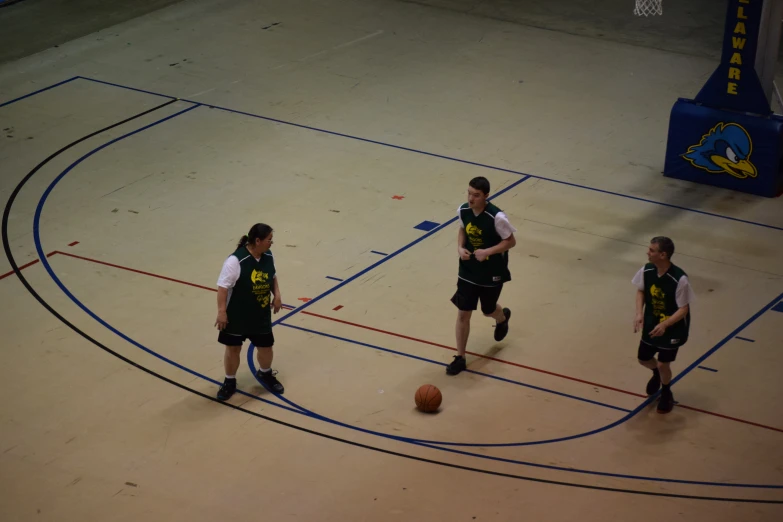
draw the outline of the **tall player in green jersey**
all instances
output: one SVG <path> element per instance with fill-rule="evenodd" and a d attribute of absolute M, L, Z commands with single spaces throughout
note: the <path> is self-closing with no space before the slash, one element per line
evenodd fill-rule
<path fill-rule="evenodd" d="M 496 320 L 495 340 L 499 341 L 506 337 L 511 311 L 507 308 L 503 308 L 497 303 L 504 284 L 511 279 L 508 267 L 508 250 L 517 245 L 513 234 L 517 231 L 509 222 L 504 212 L 487 200 L 490 190 L 489 181 L 483 177 L 476 177 L 469 182 L 468 193 L 468 202 L 458 208 L 459 224 L 457 248 L 459 259 L 457 290 L 451 300 L 458 309 L 456 328 L 457 354 L 447 368 L 447 374 L 456 375 L 466 369 L 465 355 L 472 313 L 477 308 L 480 299 L 482 314 Z"/>

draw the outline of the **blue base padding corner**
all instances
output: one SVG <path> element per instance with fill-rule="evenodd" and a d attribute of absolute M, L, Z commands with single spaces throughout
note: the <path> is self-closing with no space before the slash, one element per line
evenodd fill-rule
<path fill-rule="evenodd" d="M 664 171 L 665 176 L 767 197 L 778 197 L 783 191 L 783 118 L 774 114 L 765 116 L 712 108 L 687 99 L 679 99 L 674 105 L 671 114 Z"/>

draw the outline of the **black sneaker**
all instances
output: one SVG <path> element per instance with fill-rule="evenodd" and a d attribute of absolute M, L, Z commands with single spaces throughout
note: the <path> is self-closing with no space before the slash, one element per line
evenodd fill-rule
<path fill-rule="evenodd" d="M 271 370 L 266 372 L 263 372 L 259 369 L 256 374 L 256 375 L 261 382 L 267 389 L 273 393 L 278 394 L 284 394 L 284 389 L 283 385 L 279 382 L 275 376 L 279 372 Z"/>
<path fill-rule="evenodd" d="M 455 355 L 453 361 L 446 368 L 446 373 L 449 375 L 456 375 L 466 369 L 466 362 L 465 358 L 458 355 Z"/>
<path fill-rule="evenodd" d="M 647 382 L 646 392 L 648 396 L 652 396 L 660 389 L 661 385 L 660 377 L 658 373 L 654 373 L 650 380 Z"/>
<path fill-rule="evenodd" d="M 217 394 L 217 399 L 221 401 L 228 400 L 236 391 L 236 379 L 225 379 L 223 384 L 219 390 Z"/>
<path fill-rule="evenodd" d="M 670 390 L 664 390 L 661 394 L 658 404 L 657 409 L 657 413 L 665 414 L 671 412 L 673 408 L 674 404 L 674 400 L 673 395 Z"/>
<path fill-rule="evenodd" d="M 496 341 L 500 341 L 504 339 L 508 332 L 508 324 L 511 313 L 507 307 L 502 309 L 504 315 L 506 319 L 504 322 L 496 324 L 496 328 L 494 334 L 494 338 Z"/>

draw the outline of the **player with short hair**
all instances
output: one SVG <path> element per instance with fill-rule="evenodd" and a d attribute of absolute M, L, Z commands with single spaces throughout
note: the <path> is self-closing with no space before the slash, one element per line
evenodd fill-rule
<path fill-rule="evenodd" d="M 508 334 L 508 324 L 511 313 L 508 308 L 502 308 L 498 302 L 504 283 L 511 280 L 508 264 L 508 250 L 516 245 L 515 230 L 502 210 L 487 200 L 490 190 L 490 183 L 485 177 L 476 177 L 469 182 L 468 201 L 458 208 L 459 224 L 457 247 L 459 262 L 457 289 L 451 300 L 458 309 L 456 328 L 457 354 L 446 369 L 447 374 L 456 375 L 466 369 L 465 356 L 472 312 L 478 308 L 479 300 L 484 315 L 496 320 L 494 337 L 496 341 L 501 341 Z"/>
<path fill-rule="evenodd" d="M 671 258 L 674 253 L 674 243 L 669 237 L 658 236 L 652 239 L 648 248 L 648 263 L 637 272 L 631 282 L 637 287 L 636 302 L 636 314 L 634 322 L 634 332 L 642 332 L 638 353 L 638 361 L 644 366 L 652 370 L 653 374 L 647 385 L 646 391 L 649 397 L 653 395 L 662 387 L 657 409 L 658 413 L 668 413 L 673 409 L 674 399 L 670 387 L 672 375 L 670 365 L 676 358 L 679 348 L 687 342 L 690 328 L 690 304 L 695 297 L 687 275 L 682 269 L 671 263 Z"/>

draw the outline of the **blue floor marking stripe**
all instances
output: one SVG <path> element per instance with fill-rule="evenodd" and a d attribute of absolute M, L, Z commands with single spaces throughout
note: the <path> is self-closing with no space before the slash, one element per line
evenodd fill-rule
<path fill-rule="evenodd" d="M 127 86 L 115 83 L 95 79 L 82 76 L 78 76 L 77 78 L 87 81 L 98 83 L 117 88 L 125 89 L 150 95 L 170 99 L 175 99 L 179 100 L 180 98 L 137 88 Z M 200 105 L 205 105 L 198 102 L 187 100 L 181 100 L 183 101 L 187 101 L 191 103 L 196 103 Z"/>
<path fill-rule="evenodd" d="M 0 108 L 7 106 L 38 94 L 60 86 L 68 83 L 77 79 L 82 79 L 82 77 L 76 76 L 71 78 L 38 90 L 25 95 L 20 96 L 16 98 L 0 104 Z"/>

